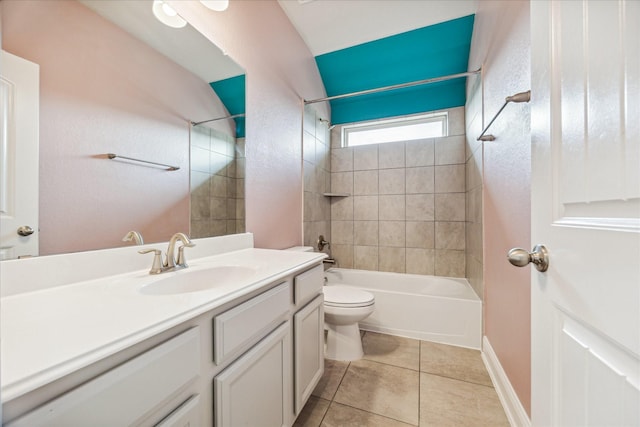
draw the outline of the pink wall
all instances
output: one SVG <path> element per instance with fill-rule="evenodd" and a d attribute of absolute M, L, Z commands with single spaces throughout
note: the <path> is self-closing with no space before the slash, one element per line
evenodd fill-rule
<path fill-rule="evenodd" d="M 77 2 L 5 1 L 2 5 L 3 49 L 39 64 L 41 72 L 40 141 L 40 246 L 42 255 L 105 248 L 123 245 L 120 240 L 129 229 L 141 231 L 146 242 L 165 241 L 175 232 L 189 230 L 189 128 L 187 118 L 224 115 L 223 107 L 206 83 Z M 180 166 L 180 171 L 170 172 L 159 169 L 106 160 L 104 155 L 108 152 Z"/>
<path fill-rule="evenodd" d="M 302 100 L 323 97 L 325 93 L 314 58 L 278 4 L 275 0 L 232 0 L 228 9 L 223 12 L 214 12 L 195 2 L 171 1 L 172 6 L 190 23 L 226 52 L 247 71 L 246 186 L 246 213 L 247 231 L 254 233 L 256 247 L 283 248 L 302 244 L 302 208 L 303 204 L 302 171 Z"/>
<path fill-rule="evenodd" d="M 510 265 L 505 257 L 509 249 L 515 247 L 531 248 L 530 233 L 530 108 L 528 104 L 509 104 L 493 125 L 489 132 L 497 137 L 496 141 L 483 143 L 484 288 L 484 320 L 485 334 L 501 363 L 524 408 L 530 414 L 530 350 L 530 268 L 517 268 Z M 529 1 L 481 1 L 475 21 L 469 69 L 483 68 L 483 96 L 484 124 L 488 122 L 502 105 L 506 96 L 530 89 L 530 27 Z"/>

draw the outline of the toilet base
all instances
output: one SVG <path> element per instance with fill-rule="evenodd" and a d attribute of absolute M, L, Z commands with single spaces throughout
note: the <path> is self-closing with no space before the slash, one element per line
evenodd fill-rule
<path fill-rule="evenodd" d="M 328 331 L 325 352 L 325 358 L 333 360 L 346 361 L 353 361 L 361 359 L 363 355 L 363 350 L 358 322 L 348 325 L 337 325 L 325 323 Z"/>

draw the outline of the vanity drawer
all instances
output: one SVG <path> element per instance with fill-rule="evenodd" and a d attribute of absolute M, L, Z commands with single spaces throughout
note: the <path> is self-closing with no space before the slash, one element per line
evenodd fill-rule
<path fill-rule="evenodd" d="M 195 327 L 107 372 L 38 408 L 13 422 L 8 423 L 6 427 L 67 426 L 85 426 L 94 425 L 99 419 L 99 425 L 110 426 L 123 426 L 134 425 L 143 417 L 150 413 L 175 393 L 196 379 L 200 373 L 200 351 L 199 328 Z"/>
<path fill-rule="evenodd" d="M 294 282 L 294 303 L 297 305 L 302 305 L 316 297 L 321 291 L 324 284 L 324 269 L 322 265 L 319 265 L 295 277 Z"/>
<path fill-rule="evenodd" d="M 214 362 L 221 365 L 228 357 L 248 348 L 252 344 L 258 341 L 280 323 L 289 311 L 290 297 L 290 290 L 289 283 L 285 282 L 270 290 L 215 317 L 213 321 L 214 345 Z"/>

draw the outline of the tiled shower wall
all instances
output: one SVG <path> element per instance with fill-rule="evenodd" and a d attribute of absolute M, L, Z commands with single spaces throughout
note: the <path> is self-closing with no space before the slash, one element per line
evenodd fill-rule
<path fill-rule="evenodd" d="M 323 194 L 330 191 L 330 152 L 328 122 L 316 112 L 312 105 L 306 105 L 304 112 L 303 139 L 304 209 L 303 225 L 304 229 L 304 245 L 315 247 L 319 236 L 323 235 L 326 241 L 331 242 L 331 213 L 330 198 Z"/>
<path fill-rule="evenodd" d="M 482 299 L 484 298 L 483 255 L 483 238 L 482 207 L 483 181 L 482 177 L 483 167 L 483 144 L 475 139 L 482 133 L 482 83 L 480 74 L 468 79 L 468 85 L 466 109 L 466 203 L 466 277 L 478 296 Z"/>
<path fill-rule="evenodd" d="M 244 180 L 245 176 L 244 138 L 235 139 L 231 136 L 217 130 L 204 126 L 192 127 L 191 136 L 191 234 L 191 238 L 210 237 L 245 232 Z"/>
<path fill-rule="evenodd" d="M 464 106 L 447 110 L 449 114 L 449 137 L 347 148 L 340 147 L 340 127 L 333 128 L 331 139 L 331 193 L 349 193 L 349 197 L 331 197 L 331 216 L 332 255 L 338 262 L 340 267 L 349 268 L 456 277 L 465 277 L 466 268 L 465 255 L 466 186 L 465 181 L 465 129 Z"/>

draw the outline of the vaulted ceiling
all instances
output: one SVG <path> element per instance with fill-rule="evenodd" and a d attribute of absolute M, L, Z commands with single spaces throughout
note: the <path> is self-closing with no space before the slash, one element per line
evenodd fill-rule
<path fill-rule="evenodd" d="M 476 5 L 476 1 L 402 0 L 279 0 L 280 4 L 314 55 L 328 96 L 338 95 L 465 72 L 467 68 Z M 331 101 L 332 124 L 348 123 L 417 113 L 461 106 L 465 103 L 465 78 L 432 84 Z"/>

